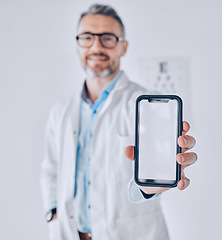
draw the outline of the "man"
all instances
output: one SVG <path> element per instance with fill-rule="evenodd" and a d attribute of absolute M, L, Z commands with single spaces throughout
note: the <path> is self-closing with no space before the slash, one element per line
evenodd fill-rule
<path fill-rule="evenodd" d="M 86 80 L 80 93 L 73 97 L 62 101 L 56 104 L 51 111 L 46 132 L 46 150 L 45 157 L 42 167 L 42 187 L 44 201 L 50 228 L 50 239 L 62 239 L 73 240 L 84 239 L 103 240 L 168 239 L 167 230 L 162 213 L 158 194 L 166 190 L 165 188 L 147 188 L 140 189 L 133 180 L 132 164 L 124 157 L 124 149 L 127 159 L 134 160 L 134 152 L 134 137 L 135 101 L 136 97 L 146 92 L 143 88 L 130 81 L 124 72 L 120 71 L 120 58 L 125 55 L 127 48 L 123 23 L 115 11 L 111 7 L 95 4 L 87 12 L 82 14 L 78 26 L 78 34 L 76 38 L 78 45 L 77 50 L 83 67 L 86 73 Z M 183 149 L 183 153 L 177 155 L 177 161 L 182 165 L 182 169 L 196 161 L 197 157 L 195 153 L 185 153 L 185 151 L 192 148 L 195 144 L 195 139 L 185 134 L 189 129 L 189 123 L 183 122 L 183 136 L 179 136 L 178 143 Z M 189 181 L 182 171 L 182 178 L 177 187 L 181 190 L 189 186 Z"/>

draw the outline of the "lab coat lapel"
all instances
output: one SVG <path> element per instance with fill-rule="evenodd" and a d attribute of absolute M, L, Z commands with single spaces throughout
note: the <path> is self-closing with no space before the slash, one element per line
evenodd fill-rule
<path fill-rule="evenodd" d="M 101 111 L 100 110 L 98 118 L 106 111 L 112 100 L 114 95 L 116 94 L 114 93 L 124 88 L 126 88 L 129 82 L 129 81 L 125 73 L 123 71 L 122 75 L 116 83 L 116 84 L 113 89 L 110 93 L 103 105 Z"/>
<path fill-rule="evenodd" d="M 74 96 L 70 103 L 69 110 L 66 120 L 64 123 L 63 140 L 62 139 L 63 149 L 63 161 L 61 162 L 66 162 L 64 165 L 64 171 L 66 172 L 64 175 L 64 179 L 67 184 L 66 188 L 75 190 L 74 189 L 73 182 L 68 179 L 75 179 L 75 170 L 76 166 L 75 161 L 77 148 L 78 140 L 79 117 L 80 105 L 80 99 L 79 95 L 76 96 Z M 71 191 L 67 191 L 68 194 Z M 68 197 L 72 197 L 74 196 L 70 196 Z"/>
<path fill-rule="evenodd" d="M 80 110 L 80 101 L 81 97 L 79 93 L 75 96 L 72 106 L 71 113 L 73 128 L 73 133 L 75 145 L 75 149 L 77 148 L 78 138 L 79 126 Z"/>
<path fill-rule="evenodd" d="M 80 117 L 80 101 L 81 97 L 79 92 L 75 97 L 75 98 L 72 105 L 71 113 L 73 129 L 72 135 L 73 133 L 74 144 L 73 148 L 74 152 L 74 156 L 73 160 L 76 164 L 75 160 L 76 155 L 77 151 L 78 143 L 79 123 Z M 75 163 L 74 166 L 74 185 L 75 187 L 75 177 L 76 169 L 76 165 Z M 72 188 L 74 189 L 74 187 Z"/>

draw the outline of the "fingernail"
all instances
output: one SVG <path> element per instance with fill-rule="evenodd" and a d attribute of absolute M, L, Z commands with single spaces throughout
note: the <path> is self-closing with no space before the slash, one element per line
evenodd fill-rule
<path fill-rule="evenodd" d="M 185 158 L 183 156 L 179 155 L 177 157 L 177 161 L 182 162 L 186 161 L 185 160 Z"/>
<path fill-rule="evenodd" d="M 185 157 L 183 156 L 181 156 L 181 161 L 184 162 L 185 161 Z"/>
<path fill-rule="evenodd" d="M 185 145 L 186 143 L 187 142 L 185 138 L 183 137 Z"/>

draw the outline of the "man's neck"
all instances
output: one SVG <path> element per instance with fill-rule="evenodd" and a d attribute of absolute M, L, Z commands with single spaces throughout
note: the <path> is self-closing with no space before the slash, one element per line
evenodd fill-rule
<path fill-rule="evenodd" d="M 99 97 L 101 92 L 104 88 L 116 75 L 119 71 L 119 68 L 117 72 L 116 70 L 114 73 L 107 77 L 87 77 L 86 82 L 86 84 L 89 96 L 88 96 L 90 100 L 94 103 L 98 98 Z"/>

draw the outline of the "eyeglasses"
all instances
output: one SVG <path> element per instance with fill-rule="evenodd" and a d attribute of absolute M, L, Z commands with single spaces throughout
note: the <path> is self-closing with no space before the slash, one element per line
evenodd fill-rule
<path fill-rule="evenodd" d="M 80 47 L 87 48 L 91 47 L 93 45 L 95 38 L 95 36 L 98 36 L 99 38 L 100 43 L 102 46 L 102 47 L 110 49 L 114 48 L 116 46 L 117 42 L 121 42 L 125 40 L 124 39 L 123 37 L 118 37 L 114 34 L 110 33 L 103 33 L 99 34 L 87 32 L 80 34 L 77 37 L 76 35 L 76 39 Z"/>

